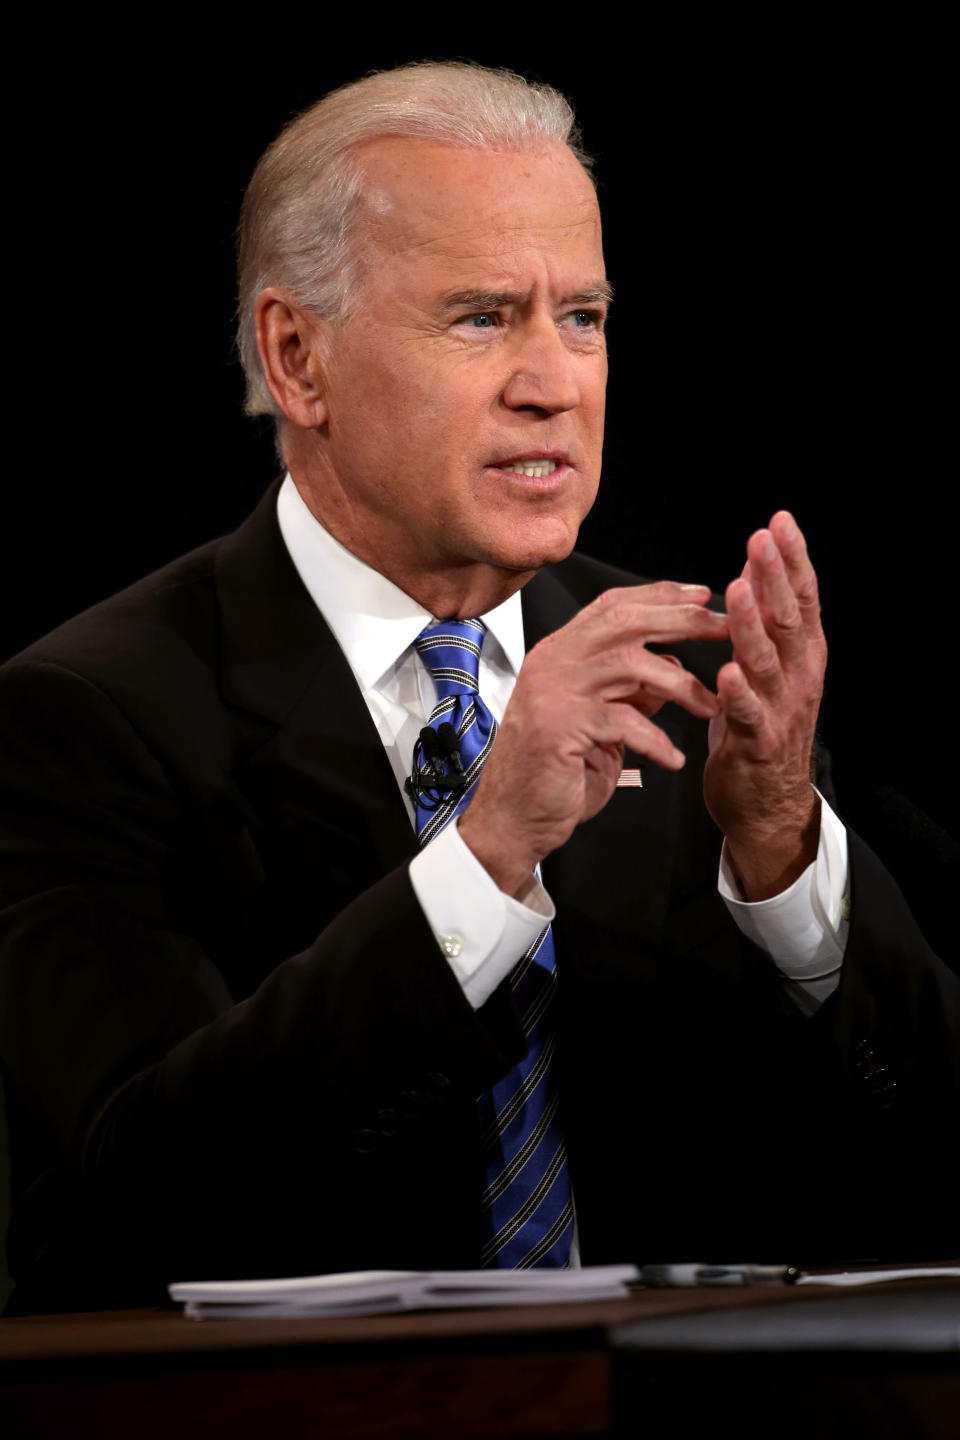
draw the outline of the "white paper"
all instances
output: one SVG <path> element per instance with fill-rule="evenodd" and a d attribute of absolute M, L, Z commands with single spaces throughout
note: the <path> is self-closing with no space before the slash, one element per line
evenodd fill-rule
<path fill-rule="evenodd" d="M 287 1316 L 360 1315 L 426 1309 L 551 1303 L 626 1298 L 628 1282 L 638 1279 L 638 1271 L 632 1264 L 557 1270 L 362 1271 L 307 1277 L 244 1281 L 179 1282 L 168 1286 L 171 1299 L 185 1305 L 185 1313 L 192 1318 Z"/>
<path fill-rule="evenodd" d="M 960 1265 L 936 1267 L 928 1266 L 919 1267 L 833 1272 L 818 1274 L 803 1274 L 794 1282 L 798 1285 L 808 1284 L 842 1286 L 866 1285 L 899 1280 L 935 1277 L 947 1277 L 960 1279 Z"/>

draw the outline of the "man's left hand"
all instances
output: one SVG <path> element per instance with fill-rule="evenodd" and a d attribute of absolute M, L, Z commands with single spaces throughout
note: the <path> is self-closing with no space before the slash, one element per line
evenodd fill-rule
<path fill-rule="evenodd" d="M 709 724 L 709 754 L 703 777 L 706 807 L 726 837 L 729 852 L 749 900 L 765 899 L 787 888 L 816 857 L 819 834 L 819 800 L 811 785 L 811 756 L 827 654 L 821 622 L 816 578 L 802 534 L 789 513 L 781 511 L 748 541 L 746 569 L 726 590 L 726 606 L 734 656 L 717 674 L 717 693 L 722 713 Z"/>

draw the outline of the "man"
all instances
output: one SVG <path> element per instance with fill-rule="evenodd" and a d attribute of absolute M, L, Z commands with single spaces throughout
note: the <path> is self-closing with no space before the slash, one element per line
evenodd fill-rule
<path fill-rule="evenodd" d="M 241 340 L 253 411 L 275 414 L 287 474 L 245 526 L 63 627 L 5 669 L 3 1049 L 16 1187 L 11 1256 L 17 1310 L 152 1302 L 173 1279 L 365 1268 L 743 1256 L 787 1260 L 947 1248 L 957 1201 L 944 1137 L 956 1116 L 956 993 L 879 864 L 846 833 L 808 778 L 825 656 L 813 572 L 795 521 L 782 511 L 752 539 L 721 616 L 704 587 L 642 583 L 570 553 L 599 480 L 608 298 L 595 196 L 561 97 L 475 66 L 408 67 L 340 90 L 291 125 L 261 161 L 245 202 L 241 251 Z M 475 655 L 478 680 L 453 684 L 429 653 L 452 635 Z M 468 769 L 470 803 L 455 816 L 457 762 Z M 508 1152 L 507 1120 L 530 1115 L 518 1152 Z M 643 787 L 617 782 L 643 764 Z"/>

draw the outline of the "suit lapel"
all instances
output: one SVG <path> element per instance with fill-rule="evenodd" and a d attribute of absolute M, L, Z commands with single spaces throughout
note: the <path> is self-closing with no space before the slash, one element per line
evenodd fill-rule
<path fill-rule="evenodd" d="M 523 589 L 521 596 L 524 629 L 525 647 L 528 651 L 548 634 L 552 633 L 570 621 L 581 607 L 578 601 L 562 580 L 560 570 L 549 568 L 539 572 Z"/>
<path fill-rule="evenodd" d="M 220 682 L 223 699 L 235 712 L 240 740 L 233 782 L 267 873 L 275 924 L 280 925 L 290 943 L 308 943 L 353 897 L 417 852 L 414 831 L 381 742 L 349 666 L 335 638 L 302 583 L 285 548 L 276 521 L 276 484 L 243 527 L 222 542 L 215 565 L 222 631 Z"/>

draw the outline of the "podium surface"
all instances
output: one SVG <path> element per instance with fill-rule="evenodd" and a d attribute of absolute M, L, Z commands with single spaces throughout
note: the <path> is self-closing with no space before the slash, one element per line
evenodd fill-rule
<path fill-rule="evenodd" d="M 155 1309 L 0 1320 L 0 1407 L 6 1435 L 32 1437 L 90 1433 L 129 1440 L 183 1440 L 192 1435 L 348 1437 L 352 1440 L 532 1440 L 536 1437 L 674 1435 L 733 1424 L 738 1436 L 951 1436 L 960 1433 L 960 1283 L 934 1279 L 839 1291 L 825 1286 L 644 1290 L 618 1301 L 361 1317 L 189 1321 L 179 1311 Z"/>

